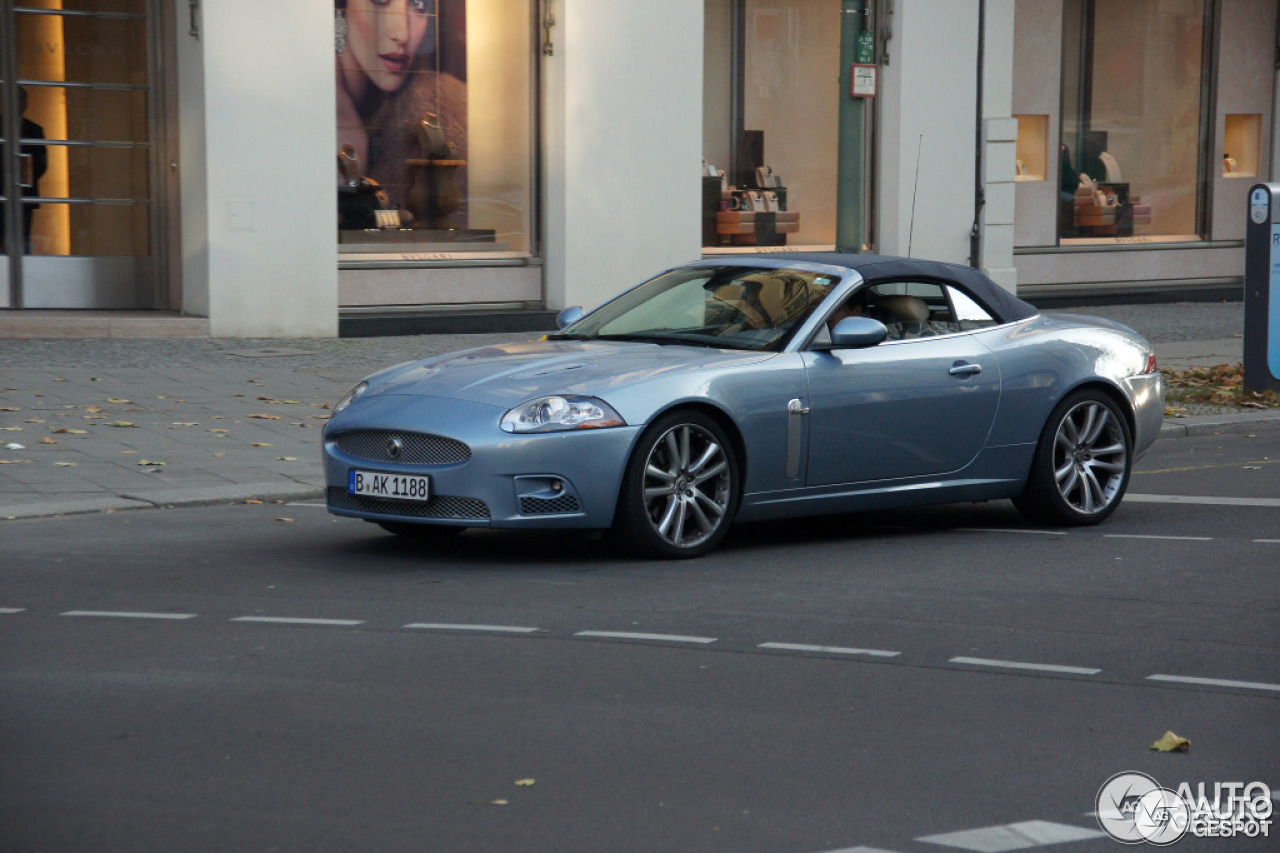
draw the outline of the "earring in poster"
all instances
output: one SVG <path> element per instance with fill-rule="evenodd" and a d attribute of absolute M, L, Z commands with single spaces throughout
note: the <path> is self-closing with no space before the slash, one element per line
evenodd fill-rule
<path fill-rule="evenodd" d="M 346 52 L 347 40 L 348 24 L 343 10 L 340 9 L 335 11 L 335 52 L 340 55 Z"/>

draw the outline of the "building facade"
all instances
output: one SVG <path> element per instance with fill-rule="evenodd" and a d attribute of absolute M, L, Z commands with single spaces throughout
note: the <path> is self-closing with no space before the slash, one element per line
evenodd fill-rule
<path fill-rule="evenodd" d="M 930 258 L 983 267 L 1001 286 L 1034 298 L 1074 292 L 1173 297 L 1193 289 L 1240 293 L 1246 189 L 1275 175 L 1277 13 L 1271 0 L 553 0 L 0 0 L 0 150 L 3 154 L 0 309 L 129 309 L 207 318 L 209 334 L 228 337 L 330 337 L 348 319 L 511 315 L 578 304 L 590 307 L 669 265 L 720 253 L 845 249 Z"/>

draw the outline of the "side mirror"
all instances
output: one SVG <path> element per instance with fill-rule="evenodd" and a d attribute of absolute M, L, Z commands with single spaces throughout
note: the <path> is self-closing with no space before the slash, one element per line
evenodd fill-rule
<path fill-rule="evenodd" d="M 888 330 L 884 324 L 874 319 L 866 317 L 847 317 L 837 322 L 831 333 L 832 348 L 864 348 L 878 345 L 887 338 Z"/>
<path fill-rule="evenodd" d="M 585 312 L 581 306 L 571 306 L 563 309 L 557 314 L 556 319 L 557 328 L 562 329 L 579 321 L 585 316 Z"/>

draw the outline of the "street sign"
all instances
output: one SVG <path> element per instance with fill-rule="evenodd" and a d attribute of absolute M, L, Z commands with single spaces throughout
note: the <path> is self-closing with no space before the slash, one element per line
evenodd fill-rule
<path fill-rule="evenodd" d="M 854 64 L 851 69 L 851 96 L 857 98 L 870 98 L 876 96 L 877 76 L 878 67 L 873 64 Z"/>
<path fill-rule="evenodd" d="M 1244 385 L 1250 391 L 1280 390 L 1280 184 L 1257 184 L 1250 190 L 1246 228 L 1245 309 L 1244 347 Z"/>
<path fill-rule="evenodd" d="M 856 62 L 859 64 L 870 64 L 874 62 L 874 35 L 871 31 L 864 31 L 859 32 L 856 38 L 855 48 Z"/>

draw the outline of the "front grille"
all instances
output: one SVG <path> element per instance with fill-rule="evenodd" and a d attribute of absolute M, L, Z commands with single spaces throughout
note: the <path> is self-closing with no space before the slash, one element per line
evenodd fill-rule
<path fill-rule="evenodd" d="M 526 496 L 520 499 L 521 515 L 563 514 L 579 512 L 580 506 L 577 497 L 572 494 L 563 494 L 553 498 L 545 498 Z"/>
<path fill-rule="evenodd" d="M 327 492 L 328 505 L 337 508 L 386 515 L 427 518 L 470 520 L 486 520 L 490 518 L 490 510 L 484 502 L 477 499 L 438 495 L 425 502 L 390 500 L 353 495 L 341 487 L 330 487 Z"/>
<path fill-rule="evenodd" d="M 340 434 L 334 439 L 337 449 L 344 454 L 375 462 L 415 465 L 449 465 L 465 462 L 471 458 L 471 448 L 465 443 L 452 439 L 430 434 L 376 430 L 357 430 Z M 389 450 L 392 439 L 398 439 L 401 446 L 400 454 L 393 456 Z"/>

